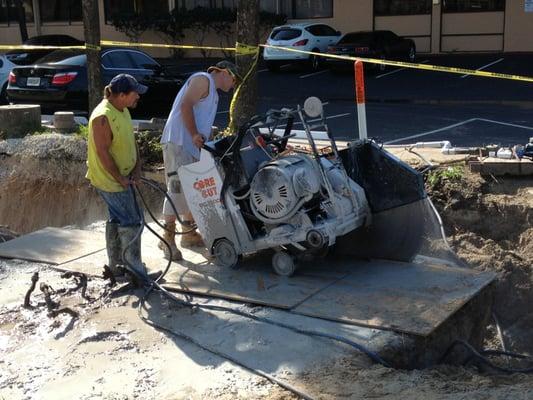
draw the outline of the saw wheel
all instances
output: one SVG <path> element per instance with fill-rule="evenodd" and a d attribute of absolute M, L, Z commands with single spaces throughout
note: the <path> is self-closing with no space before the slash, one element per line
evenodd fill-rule
<path fill-rule="evenodd" d="M 215 263 L 222 267 L 235 269 L 238 267 L 238 263 L 240 259 L 239 255 L 238 255 L 232 242 L 227 239 L 223 238 L 218 240 L 213 246 L 213 254 L 215 258 Z"/>
<path fill-rule="evenodd" d="M 295 258 L 291 254 L 286 251 L 279 251 L 274 254 L 272 258 L 272 266 L 274 270 L 278 275 L 283 276 L 289 277 L 293 275 L 296 270 L 296 265 Z"/>

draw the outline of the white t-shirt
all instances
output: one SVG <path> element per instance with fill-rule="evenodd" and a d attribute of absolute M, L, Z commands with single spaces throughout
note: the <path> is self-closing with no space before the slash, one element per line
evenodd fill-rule
<path fill-rule="evenodd" d="M 204 72 L 199 72 L 190 76 L 178 93 L 175 99 L 170 113 L 162 134 L 161 143 L 163 144 L 171 142 L 178 146 L 182 146 L 182 148 L 198 160 L 200 157 L 200 149 L 193 144 L 191 135 L 184 123 L 181 111 L 181 104 L 185 93 L 190 84 L 191 80 L 195 77 L 204 76 L 209 79 L 209 91 L 208 95 L 193 106 L 194 119 L 199 133 L 203 135 L 207 141 L 211 133 L 212 126 L 214 122 L 217 110 L 219 97 L 211 74 Z"/>

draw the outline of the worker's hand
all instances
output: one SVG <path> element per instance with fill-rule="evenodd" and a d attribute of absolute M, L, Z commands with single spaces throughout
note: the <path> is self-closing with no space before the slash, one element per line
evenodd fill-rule
<path fill-rule="evenodd" d="M 142 183 L 141 180 L 141 174 L 139 173 L 133 173 L 131 176 L 130 183 L 136 186 L 138 186 Z"/>
<path fill-rule="evenodd" d="M 126 189 L 127 189 L 131 182 L 129 177 L 121 176 L 119 179 L 119 183 Z"/>
<path fill-rule="evenodd" d="M 192 139 L 193 140 L 193 144 L 200 149 L 203 145 L 205 141 L 205 138 L 200 134 L 195 134 Z"/>

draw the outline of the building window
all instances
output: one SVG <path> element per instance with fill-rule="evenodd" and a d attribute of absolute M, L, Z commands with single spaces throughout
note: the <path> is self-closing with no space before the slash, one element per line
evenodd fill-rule
<path fill-rule="evenodd" d="M 315 18 L 329 18 L 333 17 L 333 0 L 293 0 L 293 9 L 292 18 L 300 19 Z"/>
<path fill-rule="evenodd" d="M 505 0 L 443 0 L 442 4 L 443 12 L 447 12 L 451 13 L 458 12 L 475 12 L 498 11 L 505 11 Z"/>
<path fill-rule="evenodd" d="M 214 8 L 237 8 L 237 0 L 176 0 L 176 6 L 181 7 L 187 9 L 193 9 L 197 7 Z M 259 1 L 262 3 L 262 0 Z"/>
<path fill-rule="evenodd" d="M 329 18 L 333 18 L 333 0 L 260 0 L 260 6 L 262 10 L 284 15 L 291 19 Z"/>
<path fill-rule="evenodd" d="M 168 6 L 169 8 L 168 0 L 104 0 L 104 10 L 106 22 L 110 22 L 113 16 L 119 15 L 136 14 L 150 17 L 159 15 L 169 11 Z"/>
<path fill-rule="evenodd" d="M 15 0 L 0 0 L 0 23 L 4 24 L 17 23 L 18 21 L 18 12 Z M 25 14 L 26 22 L 33 22 L 34 20 L 33 7 L 32 0 L 23 0 L 22 2 Z"/>
<path fill-rule="evenodd" d="M 39 0 L 39 5 L 41 17 L 41 21 L 45 23 L 48 22 L 65 22 L 69 23 L 82 21 L 82 9 L 81 0 Z"/>
<path fill-rule="evenodd" d="M 411 15 L 431 14 L 432 0 L 374 0 L 374 16 L 379 16 Z"/>

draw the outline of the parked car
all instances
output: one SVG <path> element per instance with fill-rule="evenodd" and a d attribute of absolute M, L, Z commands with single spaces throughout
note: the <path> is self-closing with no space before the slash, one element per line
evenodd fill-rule
<path fill-rule="evenodd" d="M 10 73 L 7 91 L 8 100 L 13 103 L 40 104 L 44 110 L 61 110 L 88 111 L 88 90 L 86 56 L 82 51 L 74 50 L 57 50 L 38 60 L 35 65 L 15 67 Z M 101 50 L 102 76 L 104 85 L 108 84 L 113 77 L 120 73 L 127 73 L 133 76 L 140 82 L 149 87 L 148 92 L 142 96 L 138 108 L 158 109 L 162 111 L 169 111 L 175 96 L 183 84 L 183 77 L 171 74 L 165 71 L 162 66 L 147 54 L 139 50 L 115 48 Z"/>
<path fill-rule="evenodd" d="M 406 60 L 414 63 L 416 56 L 416 45 L 411 39 L 407 39 L 397 36 L 394 32 L 382 30 L 383 31 L 364 31 L 347 33 L 340 39 L 336 45 L 329 46 L 327 53 L 331 54 L 358 57 L 375 58 L 393 60 Z M 347 69 L 353 69 L 353 63 L 350 61 L 346 61 L 332 58 L 328 58 L 328 65 L 332 70 Z M 368 65 L 379 70 L 384 70 L 386 66 L 379 64 L 370 64 Z"/>
<path fill-rule="evenodd" d="M 60 47 L 73 46 L 84 46 L 84 42 L 68 35 L 43 35 L 30 38 L 22 43 L 25 45 L 40 46 L 56 46 Z M 17 50 L 12 50 L 6 53 L 6 57 L 13 63 L 19 65 L 31 65 L 46 55 L 54 51 L 54 49 L 15 49 Z"/>
<path fill-rule="evenodd" d="M 300 24 L 292 24 L 275 27 L 272 31 L 267 40 L 267 45 L 290 47 L 298 50 L 325 53 L 330 45 L 336 44 L 342 33 L 323 23 L 302 23 Z M 264 48 L 263 57 L 266 63 L 267 68 L 272 71 L 278 71 L 281 65 L 296 62 L 301 62 L 306 63 L 312 70 L 318 70 L 323 62 L 323 57 L 276 49 L 268 48 Z"/>
<path fill-rule="evenodd" d="M 8 76 L 12 69 L 15 65 L 7 59 L 5 55 L 0 54 L 0 104 L 7 104 L 7 92 Z"/>

